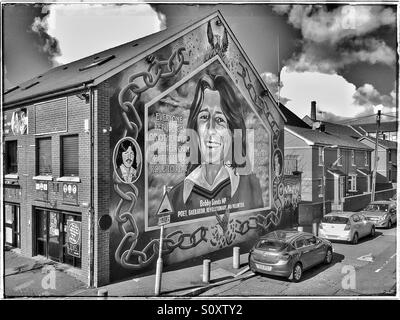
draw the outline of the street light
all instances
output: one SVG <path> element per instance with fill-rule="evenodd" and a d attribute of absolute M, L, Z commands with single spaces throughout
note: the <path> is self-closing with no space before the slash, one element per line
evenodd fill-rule
<path fill-rule="evenodd" d="M 325 149 L 328 148 L 336 148 L 339 146 L 337 145 L 329 145 L 331 146 L 326 146 L 322 147 L 322 154 L 323 172 L 323 182 L 322 180 L 323 191 L 322 196 L 323 194 L 323 215 L 324 217 L 326 213 L 325 198 L 325 188 L 326 184 L 325 179 Z"/>

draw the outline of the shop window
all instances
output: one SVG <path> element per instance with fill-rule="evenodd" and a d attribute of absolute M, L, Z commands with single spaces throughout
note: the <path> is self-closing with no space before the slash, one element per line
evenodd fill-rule
<path fill-rule="evenodd" d="M 354 192 L 357 191 L 357 176 L 355 175 L 350 175 L 348 178 L 348 191 Z"/>
<path fill-rule="evenodd" d="M 62 160 L 61 165 L 61 176 L 79 176 L 79 135 L 70 135 L 68 136 L 61 136 L 61 156 Z"/>
<path fill-rule="evenodd" d="M 78 268 L 81 268 L 81 257 L 72 256 L 68 252 L 66 243 L 67 239 L 67 224 L 69 220 L 77 221 L 81 221 L 81 215 L 76 213 L 58 211 L 58 210 L 37 209 L 35 211 L 35 254 L 44 256 L 52 260 L 71 265 Z"/>
<path fill-rule="evenodd" d="M 52 157 L 51 138 L 41 138 L 36 140 L 37 151 L 36 149 L 37 159 L 37 163 L 36 161 L 37 169 L 37 175 L 51 175 L 52 173 Z"/>
<path fill-rule="evenodd" d="M 20 248 L 20 206 L 11 204 L 4 204 L 4 216 L 5 218 L 4 223 L 5 231 L 4 233 L 5 237 L 5 243 L 10 246 L 17 248 Z"/>
<path fill-rule="evenodd" d="M 17 140 L 12 140 L 14 141 L 6 141 L 5 144 L 5 172 L 6 174 L 17 173 L 18 171 L 17 149 Z"/>

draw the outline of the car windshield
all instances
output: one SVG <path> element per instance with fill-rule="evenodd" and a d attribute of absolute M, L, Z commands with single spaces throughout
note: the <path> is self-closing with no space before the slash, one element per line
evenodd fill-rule
<path fill-rule="evenodd" d="M 323 223 L 338 224 L 346 224 L 348 223 L 348 219 L 347 217 L 337 216 L 324 216 L 322 220 Z"/>
<path fill-rule="evenodd" d="M 275 251 L 280 251 L 287 247 L 287 243 L 286 242 L 275 239 L 262 239 L 257 243 L 256 248 L 257 249 Z"/>
<path fill-rule="evenodd" d="M 365 211 L 388 211 L 388 205 L 386 204 L 369 204 L 365 209 Z"/>

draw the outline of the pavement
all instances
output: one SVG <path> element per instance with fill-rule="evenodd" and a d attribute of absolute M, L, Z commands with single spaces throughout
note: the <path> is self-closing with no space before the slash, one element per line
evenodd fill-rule
<path fill-rule="evenodd" d="M 175 265 L 164 266 L 162 277 L 160 297 L 173 297 L 180 298 L 197 296 L 201 297 L 212 296 L 228 297 L 309 296 L 351 296 L 374 295 L 394 295 L 396 282 L 396 227 L 389 230 L 379 230 L 374 238 L 361 239 L 359 244 L 355 246 L 344 243 L 334 243 L 334 253 L 333 262 L 329 265 L 317 266 L 304 274 L 304 279 L 299 283 L 293 283 L 283 278 L 258 275 L 253 274 L 248 268 L 247 264 L 249 247 L 241 247 L 240 265 L 238 269 L 233 268 L 232 247 L 225 248 L 219 251 Z M 13 252 L 6 252 L 5 259 L 5 290 L 6 296 L 57 296 L 61 299 L 78 299 L 84 297 L 90 298 L 107 299 L 99 296 L 99 292 L 107 292 L 107 296 L 111 298 L 125 297 L 146 298 L 155 297 L 154 291 L 155 285 L 155 273 L 138 275 L 131 279 L 111 284 L 98 288 L 88 288 L 58 264 L 45 259 L 25 258 Z M 211 269 L 210 283 L 203 283 L 202 279 L 203 271 L 203 259 L 211 259 Z M 353 269 L 356 277 L 353 286 L 350 280 L 348 289 L 344 287 L 345 278 Z M 50 276 L 51 272 L 55 272 L 56 280 L 53 287 Z"/>
<path fill-rule="evenodd" d="M 4 293 L 6 298 L 39 297 L 56 297 L 65 296 L 82 289 L 85 288 L 85 284 L 77 279 L 72 273 L 74 271 L 69 266 L 51 261 L 42 257 L 37 257 L 31 258 L 21 255 L 18 250 L 6 250 L 4 253 L 5 265 L 4 274 Z"/>

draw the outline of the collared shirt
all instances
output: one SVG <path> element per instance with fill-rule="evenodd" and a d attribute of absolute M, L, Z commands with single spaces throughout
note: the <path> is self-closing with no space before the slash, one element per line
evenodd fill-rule
<path fill-rule="evenodd" d="M 136 177 L 136 170 L 132 167 L 128 168 L 122 164 L 121 164 L 119 168 L 120 168 L 123 178 L 126 182 L 130 182 L 134 180 L 132 179 Z"/>
<path fill-rule="evenodd" d="M 203 165 L 200 165 L 187 176 L 184 181 L 183 196 L 183 200 L 185 204 L 190 195 L 194 186 L 197 185 L 209 191 L 213 190 L 222 182 L 228 178 L 230 179 L 231 191 L 231 198 L 234 195 L 239 185 L 240 177 L 232 168 L 226 165 L 222 166 L 212 184 L 210 185 L 205 178 L 205 169 Z"/>

